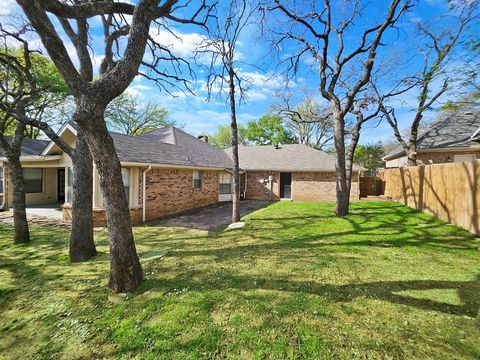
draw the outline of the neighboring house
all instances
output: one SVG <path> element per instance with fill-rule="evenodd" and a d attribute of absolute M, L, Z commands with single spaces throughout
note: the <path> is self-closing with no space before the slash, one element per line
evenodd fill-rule
<path fill-rule="evenodd" d="M 170 126 L 139 136 L 131 136 L 115 133 L 111 133 L 122 168 L 123 180 L 129 203 L 132 222 L 136 223 L 215 203 L 221 200 L 231 200 L 230 174 L 227 169 L 231 168 L 231 162 L 226 154 L 205 142 L 174 127 Z M 63 208 L 64 218 L 71 219 L 72 183 L 72 163 L 69 157 L 53 142 L 26 139 L 21 159 L 22 165 L 25 169 L 26 197 L 27 205 L 54 203 L 64 203 Z M 105 215 L 98 174 L 94 169 L 93 205 L 95 225 L 105 224 Z M 60 137 L 74 147 L 76 139 L 76 128 L 70 124 L 66 124 L 59 131 Z M 7 175 L 5 183 L 5 207 L 12 206 L 12 186 Z M 4 157 L 0 155 L 0 166 L 3 161 L 8 166 Z M 228 194 L 220 194 L 219 188 Z"/>
<path fill-rule="evenodd" d="M 437 121 L 418 137 L 417 144 L 417 161 L 418 165 L 425 164 L 471 161 L 480 159 L 480 110 L 469 110 L 467 111 L 458 111 L 445 114 L 444 117 Z M 407 158 L 401 145 L 385 156 L 386 166 L 388 168 L 405 166 L 407 162 Z"/>
<path fill-rule="evenodd" d="M 306 145 L 294 144 L 289 145 L 239 146 L 239 165 L 242 170 L 241 181 L 241 192 L 246 199 L 267 199 L 276 200 L 280 199 L 326 201 L 336 201 L 335 157 Z M 362 168 L 355 165 L 352 177 L 351 200 L 359 200 L 359 172 Z M 224 151 L 231 157 L 231 148 Z"/>

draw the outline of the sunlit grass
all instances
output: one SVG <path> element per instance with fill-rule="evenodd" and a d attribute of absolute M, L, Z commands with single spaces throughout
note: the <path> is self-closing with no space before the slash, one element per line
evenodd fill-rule
<path fill-rule="evenodd" d="M 145 273 L 145 280 L 139 289 L 125 296 L 115 297 L 106 287 L 109 269 L 107 232 L 98 233 L 96 240 L 100 254 L 94 260 L 73 266 L 68 263 L 68 235 L 62 230 L 32 226 L 32 244 L 13 246 L 11 227 L 0 224 L 0 358 L 126 358 L 191 358 L 313 358 L 424 358 L 447 359 L 480 357 L 480 329 L 476 319 L 480 304 L 480 241 L 465 231 L 395 203 L 354 203 L 351 214 L 342 220 L 333 216 L 333 203 L 291 203 L 279 202 L 246 216 L 245 228 L 214 233 L 182 229 L 140 226 L 135 228 L 137 247 Z"/>

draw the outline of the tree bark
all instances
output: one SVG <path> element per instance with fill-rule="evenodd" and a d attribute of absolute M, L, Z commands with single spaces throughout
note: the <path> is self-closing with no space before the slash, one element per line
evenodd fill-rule
<path fill-rule="evenodd" d="M 142 270 L 136 250 L 130 219 L 129 208 L 122 179 L 120 162 L 116 153 L 113 141 L 107 129 L 103 116 L 103 111 L 97 111 L 97 117 L 92 119 L 82 119 L 77 115 L 82 114 L 82 109 L 78 109 L 76 115 L 76 121 L 84 131 L 87 143 L 100 176 L 100 182 L 105 208 L 110 241 L 110 274 L 109 287 L 117 293 L 134 290 L 141 282 L 143 278 Z"/>
<path fill-rule="evenodd" d="M 341 114 L 334 114 L 334 141 L 336 152 L 336 215 L 342 217 L 348 215 L 349 209 L 349 191 L 347 178 L 345 154 L 345 139 L 344 120 Z"/>
<path fill-rule="evenodd" d="M 231 121 L 231 136 L 233 164 L 233 184 L 234 192 L 232 202 L 232 223 L 240 222 L 240 178 L 238 148 L 238 131 L 236 115 L 235 88 L 235 79 L 234 70 L 232 65 L 230 65 L 229 70 L 229 97 L 230 101 Z"/>
<path fill-rule="evenodd" d="M 26 243 L 30 241 L 29 229 L 26 212 L 25 189 L 23 171 L 19 158 L 19 156 L 7 156 L 9 163 L 9 172 L 13 187 L 13 209 L 14 231 L 14 243 Z"/>
<path fill-rule="evenodd" d="M 86 261 L 95 256 L 97 253 L 94 242 L 93 227 L 93 160 L 89 149 L 84 137 L 83 131 L 80 127 L 77 131 L 77 139 L 75 152 L 75 156 L 73 160 L 73 190 L 72 213 L 72 226 L 70 238 L 69 256 L 72 263 L 81 262 Z"/>

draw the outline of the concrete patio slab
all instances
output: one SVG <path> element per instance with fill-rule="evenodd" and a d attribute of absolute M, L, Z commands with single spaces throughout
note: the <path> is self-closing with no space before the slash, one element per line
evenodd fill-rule
<path fill-rule="evenodd" d="M 192 210 L 171 216 L 158 221 L 152 222 L 155 225 L 171 227 L 183 227 L 193 229 L 209 231 L 218 229 L 231 223 L 232 204 L 229 202 L 221 203 L 210 206 Z M 270 203 L 268 201 L 252 200 L 243 200 L 240 204 L 240 208 L 241 216 L 263 207 Z"/>
<path fill-rule="evenodd" d="M 62 210 L 59 203 L 54 203 L 52 204 L 32 205 L 28 206 L 26 210 L 28 215 L 48 218 L 50 219 L 61 220 L 63 219 Z"/>

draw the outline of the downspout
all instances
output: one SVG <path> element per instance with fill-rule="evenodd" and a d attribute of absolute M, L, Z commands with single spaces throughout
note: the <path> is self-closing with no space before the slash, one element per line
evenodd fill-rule
<path fill-rule="evenodd" d="M 142 188 L 142 222 L 145 222 L 146 220 L 146 175 L 152 168 L 151 164 L 150 166 L 149 164 L 148 168 L 143 171 L 142 180 L 143 181 Z"/>
<path fill-rule="evenodd" d="M 2 203 L 0 206 L 0 211 L 2 211 L 6 210 L 6 200 L 7 196 L 6 181 L 6 177 L 5 166 L 3 162 L 2 164 L 2 180 L 3 196 Z"/>
<path fill-rule="evenodd" d="M 244 170 L 245 177 L 244 182 L 244 192 L 243 196 L 244 200 L 246 199 L 247 183 L 247 172 L 248 171 Z"/>

